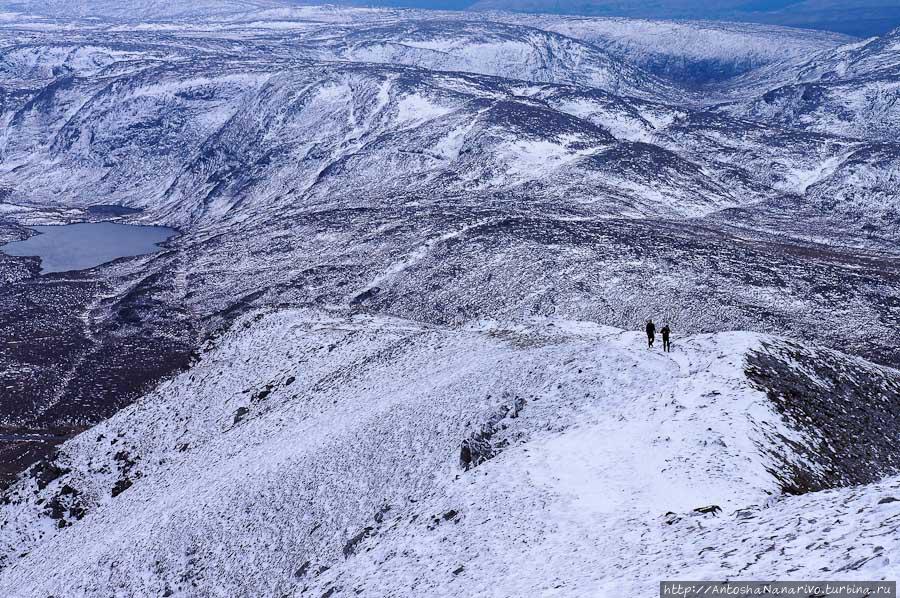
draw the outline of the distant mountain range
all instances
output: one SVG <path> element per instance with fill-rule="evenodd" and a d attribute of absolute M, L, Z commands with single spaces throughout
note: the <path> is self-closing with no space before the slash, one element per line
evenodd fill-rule
<path fill-rule="evenodd" d="M 699 19 L 777 25 L 831 31 L 859 37 L 880 35 L 900 25 L 900 4 L 894 0 L 718 0 L 711 2 L 700 0 L 659 0 L 654 3 L 639 0 L 337 0 L 332 4 L 361 6 L 480 11 L 508 11 L 524 13 L 558 14 L 642 19 L 693 20 Z M 203 16 L 240 13 L 257 9 L 310 4 L 307 0 L 205 0 L 188 4 L 171 0 L 136 1 L 88 0 L 6 0 L 0 4 L 10 10 L 73 17 L 101 16 L 105 17 L 146 18 Z"/>
<path fill-rule="evenodd" d="M 860 37 L 880 35 L 900 25 L 900 5 L 894 0 L 722 0 L 706 2 L 700 0 L 661 0 L 654 2 L 643 2 L 639 0 L 368 0 L 343 0 L 340 4 L 363 6 L 398 7 L 456 10 L 489 11 L 509 11 L 526 13 L 638 18 L 643 19 L 711 20 L 767 24 L 832 31 Z"/>

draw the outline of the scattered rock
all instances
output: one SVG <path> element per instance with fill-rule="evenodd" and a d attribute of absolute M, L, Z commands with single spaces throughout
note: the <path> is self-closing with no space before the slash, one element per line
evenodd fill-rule
<path fill-rule="evenodd" d="M 879 504 L 886 504 L 894 502 L 898 502 L 898 499 L 893 497 L 885 497 L 881 499 L 880 499 L 878 503 Z"/>
<path fill-rule="evenodd" d="M 233 422 L 235 425 L 241 422 L 245 416 L 249 413 L 249 408 L 242 406 L 237 409 L 234 415 L 234 420 Z"/>
<path fill-rule="evenodd" d="M 374 520 L 378 523 L 382 523 L 384 519 L 384 515 L 391 510 L 391 506 L 385 503 L 374 516 Z"/>
<path fill-rule="evenodd" d="M 351 305 L 357 305 L 363 303 L 376 296 L 380 293 L 381 289 L 376 286 L 361 293 L 355 296 L 350 302 Z"/>
<path fill-rule="evenodd" d="M 63 519 L 66 510 L 58 496 L 48 501 L 45 508 L 45 512 L 50 518 L 59 520 Z"/>
<path fill-rule="evenodd" d="M 346 559 L 355 554 L 358 544 L 371 534 L 374 528 L 367 526 L 348 541 L 343 548 L 343 553 Z"/>
<path fill-rule="evenodd" d="M 748 520 L 753 518 L 757 515 L 758 507 L 748 507 L 746 508 L 737 510 L 735 513 L 735 518 L 738 520 Z"/>
<path fill-rule="evenodd" d="M 525 399 L 520 397 L 516 397 L 514 401 L 513 407 L 509 415 L 510 418 L 517 418 L 519 414 L 524 407 L 526 403 Z"/>
<path fill-rule="evenodd" d="M 497 455 L 507 444 L 506 440 L 497 441 L 494 437 L 498 433 L 510 427 L 500 422 L 507 418 L 517 418 L 526 403 L 524 398 L 516 396 L 511 407 L 505 404 L 500 406 L 496 412 L 490 416 L 477 432 L 473 433 L 470 437 L 463 440 L 460 447 L 460 465 L 465 471 L 475 467 Z"/>
<path fill-rule="evenodd" d="M 694 511 L 701 514 L 707 514 L 718 515 L 723 510 L 717 505 L 710 505 L 702 507 L 696 508 L 695 507 Z"/>
<path fill-rule="evenodd" d="M 112 497 L 116 497 L 133 485 L 133 478 L 140 477 L 139 475 L 130 475 L 138 459 L 132 459 L 130 455 L 125 451 L 120 451 L 113 457 L 118 463 L 121 474 L 120 478 L 115 484 L 111 491 Z"/>
<path fill-rule="evenodd" d="M 261 401 L 265 399 L 270 395 L 274 388 L 273 384 L 269 383 L 262 389 L 253 394 L 251 398 L 251 402 L 255 403 Z"/>
<path fill-rule="evenodd" d="M 114 458 L 120 465 L 123 469 L 131 469 L 136 463 L 136 459 L 132 459 L 128 452 L 123 450 L 118 452 L 114 457 Z"/>
<path fill-rule="evenodd" d="M 61 528 L 69 524 L 63 519 L 67 516 L 73 519 L 80 520 L 86 515 L 86 510 L 80 499 L 80 492 L 66 483 L 59 491 L 56 495 L 49 499 L 46 503 L 44 512 L 51 518 L 59 521 L 57 525 Z"/>
<path fill-rule="evenodd" d="M 462 441 L 460 452 L 460 465 L 464 470 L 468 470 L 477 466 L 493 457 L 495 453 L 489 441 L 492 434 L 482 431 Z"/>
<path fill-rule="evenodd" d="M 35 480 L 39 491 L 43 490 L 52 482 L 71 471 L 69 469 L 58 466 L 54 461 L 57 455 L 53 454 L 46 460 L 39 462 L 32 468 L 31 475 Z"/>
<path fill-rule="evenodd" d="M 117 496 L 132 486 L 133 484 L 132 480 L 127 477 L 124 477 L 117 481 L 112 489 L 111 494 L 113 498 Z"/>

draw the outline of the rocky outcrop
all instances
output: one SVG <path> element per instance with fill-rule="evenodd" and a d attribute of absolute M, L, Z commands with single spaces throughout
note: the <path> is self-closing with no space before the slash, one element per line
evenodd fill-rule
<path fill-rule="evenodd" d="M 805 441 L 783 439 L 802 458 L 802 462 L 781 460 L 781 470 L 773 472 L 780 479 L 784 493 L 799 494 L 831 488 L 875 482 L 900 471 L 900 372 L 824 349 L 813 349 L 789 342 L 772 342 L 748 355 L 745 372 L 752 384 L 764 392 L 791 427 L 799 432 Z"/>
<path fill-rule="evenodd" d="M 497 455 L 509 443 L 506 438 L 497 437 L 498 433 L 508 428 L 504 420 L 517 418 L 526 404 L 526 400 L 516 395 L 510 404 L 501 405 L 479 429 L 461 442 L 459 464 L 465 471 L 474 468 Z"/>

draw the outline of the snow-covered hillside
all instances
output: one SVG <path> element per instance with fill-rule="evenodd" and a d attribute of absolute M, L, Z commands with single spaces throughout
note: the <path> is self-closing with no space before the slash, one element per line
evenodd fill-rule
<path fill-rule="evenodd" d="M 792 78 L 749 102 L 729 108 L 729 112 L 755 119 L 803 129 L 860 138 L 895 141 L 900 130 L 900 112 L 897 106 L 897 98 L 900 93 L 900 28 L 883 36 L 845 45 L 809 60 L 790 73 Z"/>
<path fill-rule="evenodd" d="M 710 115 L 696 104 L 695 91 L 679 89 L 584 42 L 528 26 L 451 20 L 391 20 L 393 13 L 363 13 L 360 25 L 350 24 L 348 12 L 302 12 L 304 29 L 281 33 L 282 20 L 233 21 L 211 23 L 203 33 L 177 25 L 167 33 L 152 33 L 140 28 L 88 31 L 78 44 L 55 34 L 38 34 L 29 42 L 18 41 L 19 28 L 10 26 L 0 77 L 11 89 L 0 116 L 6 124 L 0 143 L 0 177 L 17 202 L 57 206 L 94 204 L 94 198 L 146 208 L 150 217 L 179 225 L 232 217 L 241 219 L 290 207 L 368 196 L 394 202 L 396 197 L 478 197 L 500 194 L 539 198 L 563 196 L 592 208 L 592 215 L 637 216 L 698 216 L 818 188 L 825 195 L 855 196 L 864 208 L 870 181 L 896 169 L 897 157 L 892 145 L 873 147 L 865 141 L 786 134 L 781 127 Z M 862 217 L 858 229 L 892 238 L 896 229 L 879 217 Z M 875 199 L 879 212 L 896 210 L 895 197 L 891 193 Z M 855 177 L 830 175 L 848 167 L 852 157 Z M 264 11 L 268 20 L 293 14 Z M 878 164 L 857 158 L 878 153 Z"/>
<path fill-rule="evenodd" d="M 176 0 L 6 0 L 2 4 L 9 10 L 56 18 L 120 19 L 133 21 L 146 20 L 204 18 L 212 16 L 225 17 L 236 13 L 240 14 L 256 10 L 281 6 L 282 2 L 266 0 L 197 0 L 182 2 Z"/>
<path fill-rule="evenodd" d="M 176 226 L 180 234 L 155 254 L 122 259 L 84 271 L 41 275 L 37 259 L 0 255 L 0 570 L 1 596 L 573 596 L 654 595 L 664 578 L 889 578 L 894 576 L 900 488 L 900 261 L 900 147 L 896 140 L 896 33 L 870 41 L 766 26 L 303 6 L 272 0 L 216 2 L 6 2 L 0 24 L 0 241 L 27 238 L 29 225 L 105 219 Z M 675 351 L 647 350 L 641 329 L 649 316 L 675 329 Z"/>
<path fill-rule="evenodd" d="M 724 81 L 774 64 L 781 68 L 809 60 L 810 55 L 820 54 L 827 49 L 854 41 L 852 37 L 826 32 L 792 29 L 754 24 L 704 21 L 662 21 L 615 18 L 589 18 L 543 15 L 513 15 L 501 13 L 491 14 L 491 18 L 530 24 L 588 42 L 614 54 L 617 58 L 673 80 L 683 85 L 701 85 Z"/>
<path fill-rule="evenodd" d="M 611 57 L 594 45 L 546 30 L 496 22 L 428 19 L 406 21 L 370 28 L 363 27 L 340 31 L 346 34 L 324 43 L 327 32 L 319 32 L 314 51 L 321 57 L 330 58 L 326 52 L 332 52 L 344 61 L 404 64 L 436 70 L 459 71 L 491 75 L 534 82 L 566 83 L 598 88 L 621 95 L 644 96 L 657 99 L 677 97 L 678 91 L 669 83 L 627 62 Z"/>
<path fill-rule="evenodd" d="M 850 455 L 875 450 L 886 467 L 896 464 L 900 454 L 887 438 L 898 399 L 898 374 L 834 354 L 797 352 L 873 375 L 869 385 L 840 399 L 848 418 L 866 417 L 870 433 L 845 444 L 825 438 L 817 423 L 783 413 L 759 386 L 774 363 L 784 368 L 776 383 L 801 387 L 807 379 L 832 400 L 831 383 L 789 356 L 799 350 L 774 339 L 739 332 L 680 339 L 671 355 L 645 349 L 642 335 L 587 323 L 537 319 L 510 325 L 486 322 L 457 330 L 379 317 L 336 317 L 306 310 L 248 317 L 206 351 L 199 365 L 65 446 L 51 468 L 37 471 L 7 495 L 2 511 L 4 568 L 0 588 L 8 596 L 155 595 L 373 595 L 605 595 L 623 588 L 640 595 L 652 594 L 660 578 L 742 574 L 755 578 L 818 574 L 823 565 L 841 576 L 879 578 L 888 573 L 892 546 L 888 541 L 900 504 L 879 501 L 898 492 L 898 481 L 796 498 L 778 497 L 783 488 L 809 482 L 828 489 L 855 475 Z M 824 441 L 837 453 L 827 466 L 805 456 Z M 803 553 L 803 558 L 780 558 L 761 538 L 778 538 L 780 555 Z M 883 534 L 877 542 L 865 536 L 878 527 Z M 744 370 L 755 367 L 753 383 Z"/>

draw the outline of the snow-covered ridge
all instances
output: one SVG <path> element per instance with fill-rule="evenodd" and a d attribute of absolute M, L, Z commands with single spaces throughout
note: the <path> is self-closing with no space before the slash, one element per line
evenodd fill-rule
<path fill-rule="evenodd" d="M 5 0 L 2 5 L 29 14 L 45 15 L 56 18 L 117 19 L 125 20 L 191 18 L 216 16 L 220 17 L 280 6 L 285 3 L 271 0 L 194 0 L 190 2 L 182 2 L 175 0 Z"/>
<path fill-rule="evenodd" d="M 29 359 L 42 351 L 27 326 L 13 331 L 21 351 L 0 353 L 2 379 L 35 389 L 34 412 L 51 405 L 64 424 L 105 417 L 122 403 L 102 397 L 144 362 L 133 347 L 178 351 L 190 370 L 161 370 L 159 387 L 28 470 L 0 501 L 0 596 L 482 596 L 655 594 L 660 577 L 887 577 L 897 565 L 900 381 L 896 370 L 784 337 L 803 337 L 886 364 L 900 363 L 895 344 L 900 151 L 894 141 L 896 86 L 892 36 L 843 46 L 835 36 L 751 26 L 317 7 L 227 2 L 40 3 L 41 15 L 0 20 L 0 228 L 5 240 L 26 234 L 17 224 L 78 219 L 99 203 L 145 208 L 130 220 L 176 224 L 183 233 L 165 252 L 72 275 L 72 280 L 33 278 L 28 264 L 0 259 L 0 304 L 25 325 L 55 317 L 54 343 L 80 345 L 38 369 Z M 647 350 L 641 334 L 578 320 L 635 326 L 649 314 L 669 318 L 677 331 L 673 354 Z"/>
<path fill-rule="evenodd" d="M 702 21 L 674 21 L 635 19 L 513 14 L 489 12 L 489 18 L 510 22 L 525 23 L 589 42 L 621 59 L 683 84 L 703 85 L 731 79 L 767 67 L 790 70 L 795 65 L 808 61 L 811 55 L 817 55 L 840 45 L 854 41 L 851 37 L 832 33 L 741 23 Z"/>
<path fill-rule="evenodd" d="M 727 108 L 728 112 L 755 119 L 815 131 L 861 138 L 895 141 L 900 130 L 900 113 L 897 100 L 900 95 L 900 30 L 895 30 L 883 36 L 848 44 L 814 56 L 786 72 L 787 76 L 776 77 L 769 85 L 770 89 L 756 97 Z"/>
<path fill-rule="evenodd" d="M 783 561 L 759 558 L 733 531 L 752 522 L 760 528 L 802 525 L 793 514 L 814 507 L 826 519 L 847 501 L 864 507 L 838 525 L 847 551 L 823 546 L 793 568 L 812 574 L 817 566 L 849 564 L 870 547 L 864 530 L 896 519 L 897 505 L 876 506 L 877 499 L 896 490 L 896 481 L 819 498 L 776 499 L 786 479 L 818 470 L 797 448 L 817 445 L 816 428 L 786 420 L 744 374 L 747 356 L 757 353 L 779 361 L 777 340 L 741 332 L 678 339 L 671 354 L 647 350 L 641 334 L 580 322 L 538 319 L 511 325 L 487 322 L 458 330 L 380 317 L 336 317 L 304 310 L 247 316 L 206 351 L 199 364 L 104 423 L 63 446 L 57 458 L 7 492 L 0 516 L 3 557 L 0 590 L 9 596 L 92 595 L 123 590 L 130 595 L 302 595 L 325 592 L 414 595 L 518 595 L 539 593 L 562 583 L 570 594 L 593 595 L 616 583 L 647 594 L 661 577 L 693 571 L 706 577 L 738 571 L 763 577 L 782 573 Z M 875 559 L 858 571 L 877 577 L 887 561 Z M 784 538 L 787 550 L 799 550 L 801 539 Z M 898 373 L 884 371 L 894 385 Z M 727 566 L 716 555 L 728 552 Z"/>
<path fill-rule="evenodd" d="M 489 44 L 490 29 L 501 30 L 512 25 L 520 28 L 519 37 L 526 41 L 520 29 L 526 27 L 576 43 L 581 43 L 590 51 L 611 54 L 619 64 L 645 70 L 676 83 L 695 85 L 725 80 L 770 65 L 778 65 L 783 70 L 855 39 L 841 34 L 764 25 L 705 21 L 677 21 L 525 14 L 497 12 L 468 12 L 354 8 L 333 6 L 297 6 L 288 2 L 241 2 L 235 1 L 192 3 L 188 9 L 175 2 L 133 2 L 129 4 L 35 2 L 16 6 L 40 19 L 91 16 L 82 26 L 121 31 L 133 30 L 150 31 L 249 31 L 322 30 L 321 40 L 340 37 L 340 31 L 329 29 L 364 30 L 374 27 L 399 28 L 417 23 L 420 27 L 440 23 L 446 28 L 481 26 L 485 38 L 480 42 Z M 439 41 L 412 44 L 421 50 L 447 47 L 447 43 Z M 46 21 L 29 26 L 45 28 L 57 25 Z M 449 47 L 459 49 L 459 41 L 451 41 Z M 473 63 L 476 68 L 483 69 L 487 66 Z"/>
<path fill-rule="evenodd" d="M 846 216 L 828 197 L 845 197 L 857 216 L 851 226 L 889 237 L 894 229 L 880 217 L 896 209 L 896 194 L 882 191 L 896 169 L 897 155 L 851 139 L 826 140 L 781 132 L 798 126 L 848 136 L 863 121 L 868 132 L 884 138 L 893 130 L 891 83 L 877 94 L 842 88 L 840 101 L 854 103 L 853 119 L 787 107 L 777 98 L 809 95 L 790 86 L 770 90 L 798 73 L 800 57 L 825 56 L 840 39 L 822 34 L 758 26 L 415 11 L 274 6 L 198 19 L 147 22 L 95 20 L 78 25 L 79 36 L 29 29 L 30 25 L 13 21 L 0 27 L 6 50 L 0 63 L 0 79 L 11 88 L 0 117 L 6 124 L 0 137 L 0 179 L 20 203 L 82 205 L 96 198 L 148 208 L 147 217 L 181 226 L 292 206 L 316 205 L 325 198 L 419 196 L 467 197 L 502 193 L 528 196 L 564 195 L 604 216 L 696 216 L 793 194 L 810 196 L 816 206 Z M 741 63 L 758 78 L 698 93 L 647 67 L 667 47 L 673 61 Z M 702 104 L 746 95 L 757 97 L 721 109 L 733 118 L 713 121 Z M 535 159 L 537 147 L 554 159 Z M 767 124 L 747 122 L 748 113 Z M 386 166 L 397 176 L 380 176 Z"/>
<path fill-rule="evenodd" d="M 396 194 L 455 198 L 501 193 L 523 197 L 566 196 L 597 214 L 636 217 L 652 215 L 700 216 L 725 208 L 748 205 L 786 193 L 848 196 L 856 206 L 891 212 L 897 200 L 889 191 L 872 200 L 867 191 L 895 167 L 896 156 L 875 164 L 871 148 L 863 142 L 784 135 L 777 129 L 659 102 L 613 94 L 615 90 L 665 97 L 672 90 L 604 56 L 555 55 L 550 49 L 560 39 L 525 29 L 534 39 L 509 55 L 497 49 L 522 45 L 507 31 L 493 39 L 480 27 L 463 23 L 443 33 L 462 53 L 433 60 L 407 44 L 437 36 L 437 26 L 418 23 L 403 27 L 363 28 L 335 43 L 269 45 L 189 39 L 177 45 L 143 41 L 145 33 L 124 34 L 116 44 L 16 44 L 0 64 L 0 77 L 11 86 L 26 86 L 5 105 L 2 117 L 8 124 L 0 138 L 0 179 L 21 203 L 82 205 L 97 198 L 147 208 L 147 217 L 182 227 L 365 196 L 368 202 L 393 201 Z M 468 54 L 477 35 L 486 34 L 497 62 L 480 64 L 481 53 Z M 466 60 L 494 77 L 442 71 L 464 68 Z M 515 65 L 523 61 L 535 67 L 517 75 L 538 81 L 513 80 Z M 874 217 L 863 216 L 859 225 L 894 230 Z M 857 177 L 844 176 L 852 160 Z M 310 52 L 327 62 L 309 62 Z M 396 175 L 380 176 L 386 167 Z"/>
<path fill-rule="evenodd" d="M 498 76 L 532 82 L 568 83 L 594 87 L 623 95 L 644 96 L 657 99 L 674 97 L 679 94 L 673 85 L 623 60 L 612 57 L 594 45 L 544 29 L 458 18 L 445 20 L 431 18 L 426 20 L 406 20 L 386 26 L 368 27 L 355 27 L 349 35 L 336 39 L 331 51 L 344 60 L 390 64 L 406 64 L 436 70 L 459 71 Z M 323 52 L 330 45 L 323 43 L 318 49 Z"/>
<path fill-rule="evenodd" d="M 14 187 L 16 196 L 38 203 L 81 203 L 100 192 L 110 201 L 140 203 L 154 217 L 181 224 L 198 224 L 235 216 L 256 206 L 303 206 L 366 194 L 371 202 L 396 195 L 455 196 L 519 190 L 528 195 L 571 188 L 573 197 L 608 200 L 612 214 L 703 213 L 759 198 L 751 187 L 741 196 L 710 169 L 704 171 L 674 151 L 632 141 L 651 140 L 656 123 L 674 120 L 670 107 L 618 99 L 603 92 L 577 95 L 579 104 L 571 109 L 572 88 L 523 86 L 521 82 L 452 73 L 339 63 L 288 66 L 229 57 L 225 65 L 148 60 L 139 66 L 97 76 L 66 77 L 49 83 L 43 92 L 5 113 L 11 125 L 0 143 L 5 158 L 0 175 Z M 534 161 L 534 148 L 551 148 L 556 160 Z M 387 167 L 396 175 L 387 179 L 380 175 Z M 648 184 L 652 172 L 657 174 L 655 189 Z M 610 130 L 623 137 L 621 146 Z"/>

